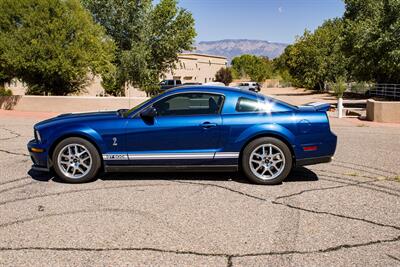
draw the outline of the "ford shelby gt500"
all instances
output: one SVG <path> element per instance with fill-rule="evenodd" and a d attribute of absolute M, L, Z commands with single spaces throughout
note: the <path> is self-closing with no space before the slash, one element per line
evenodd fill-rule
<path fill-rule="evenodd" d="M 320 103 L 314 103 L 303 106 L 293 106 L 261 94 L 235 88 L 211 86 L 188 86 L 169 90 L 129 110 L 125 109 L 111 112 L 77 113 L 63 114 L 48 120 L 42 121 L 34 126 L 34 139 L 28 143 L 28 149 L 34 164 L 33 169 L 45 171 L 53 170 L 62 180 L 75 183 L 88 181 L 94 179 L 99 171 L 111 172 L 134 171 L 236 171 L 240 170 L 253 182 L 261 184 L 274 184 L 282 182 L 288 175 L 294 166 L 298 166 L 329 162 L 334 154 L 338 137 L 331 132 L 327 112 L 329 105 Z"/>

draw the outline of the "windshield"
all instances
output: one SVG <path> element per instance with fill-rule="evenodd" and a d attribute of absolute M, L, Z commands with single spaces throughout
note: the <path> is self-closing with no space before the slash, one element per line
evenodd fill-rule
<path fill-rule="evenodd" d="M 142 107 L 148 103 L 156 97 L 160 95 L 155 95 L 157 96 L 154 96 L 139 104 L 128 110 L 124 113 L 124 117 L 129 114 L 135 110 L 136 110 Z"/>

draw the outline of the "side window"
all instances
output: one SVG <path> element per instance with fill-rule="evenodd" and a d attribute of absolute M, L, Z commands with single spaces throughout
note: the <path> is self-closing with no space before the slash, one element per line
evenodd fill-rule
<path fill-rule="evenodd" d="M 174 85 L 174 81 L 172 80 L 168 80 L 167 83 L 167 85 Z"/>
<path fill-rule="evenodd" d="M 183 93 L 181 94 L 173 95 L 165 98 L 152 105 L 155 107 L 159 116 L 186 115 L 199 115 L 214 114 L 218 114 L 220 110 L 223 103 L 223 96 L 219 95 L 200 93 Z"/>
<path fill-rule="evenodd" d="M 256 112 L 261 110 L 261 106 L 259 102 L 257 100 L 253 99 L 246 98 L 244 97 L 240 97 L 236 105 L 236 111 L 239 112 Z"/>
<path fill-rule="evenodd" d="M 176 83 L 177 85 L 181 85 L 181 83 L 182 85 L 181 80 L 176 80 Z"/>

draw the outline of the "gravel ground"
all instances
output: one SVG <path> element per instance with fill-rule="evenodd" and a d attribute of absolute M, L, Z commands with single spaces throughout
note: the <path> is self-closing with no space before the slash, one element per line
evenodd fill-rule
<path fill-rule="evenodd" d="M 400 127 L 391 127 L 350 120 L 331 119 L 333 131 L 338 135 L 339 141 L 335 160 L 331 163 L 297 169 L 283 184 L 275 186 L 262 186 L 250 184 L 241 174 L 208 173 L 176 174 L 102 174 L 96 182 L 75 185 L 62 183 L 51 176 L 30 170 L 31 163 L 26 150 L 26 142 L 32 138 L 32 125 L 43 118 L 25 114 L 13 116 L 2 114 L 0 120 L 0 266 L 119 266 L 123 265 L 242 266 L 400 266 L 400 165 Z"/>

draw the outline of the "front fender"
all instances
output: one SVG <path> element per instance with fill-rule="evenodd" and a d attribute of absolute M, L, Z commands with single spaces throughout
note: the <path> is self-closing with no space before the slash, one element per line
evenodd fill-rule
<path fill-rule="evenodd" d="M 54 148 L 54 144 L 63 139 L 67 137 L 74 136 L 80 136 L 85 138 L 92 142 L 100 149 L 100 153 L 104 153 L 107 149 L 104 141 L 101 135 L 97 131 L 92 128 L 85 125 L 76 124 L 76 125 L 61 126 L 56 128 L 48 138 L 49 146 Z"/>

